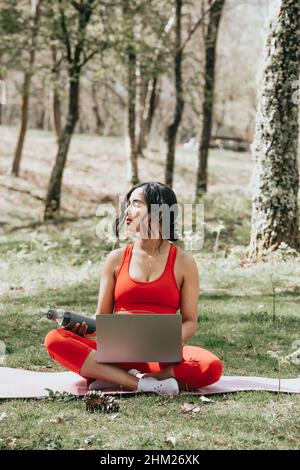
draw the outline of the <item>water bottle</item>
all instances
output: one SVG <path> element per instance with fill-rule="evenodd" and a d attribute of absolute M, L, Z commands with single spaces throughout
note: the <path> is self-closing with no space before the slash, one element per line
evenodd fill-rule
<path fill-rule="evenodd" d="M 49 309 L 42 311 L 39 317 L 40 318 L 44 316 L 49 320 L 53 322 L 58 324 L 68 330 L 72 330 L 72 329 L 76 323 L 80 324 L 85 321 L 88 326 L 88 330 L 87 328 L 86 334 L 90 334 L 95 332 L 96 328 L 96 319 L 74 312 L 67 311 L 63 309 Z"/>

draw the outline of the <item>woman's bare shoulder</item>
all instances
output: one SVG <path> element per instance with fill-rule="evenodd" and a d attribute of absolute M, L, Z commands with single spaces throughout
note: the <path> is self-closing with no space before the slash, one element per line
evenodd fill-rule
<path fill-rule="evenodd" d="M 105 258 L 105 262 L 109 265 L 113 272 L 116 273 L 121 264 L 124 253 L 127 245 L 117 248 L 111 251 L 107 254 Z"/>
<path fill-rule="evenodd" d="M 177 249 L 177 261 L 179 266 L 185 269 L 198 267 L 195 259 L 192 254 L 189 253 L 183 250 L 183 249 L 176 245 Z"/>

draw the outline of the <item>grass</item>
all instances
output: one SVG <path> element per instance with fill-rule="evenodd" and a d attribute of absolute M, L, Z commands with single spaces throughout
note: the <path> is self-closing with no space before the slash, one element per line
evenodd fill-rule
<path fill-rule="evenodd" d="M 93 414 L 86 411 L 82 399 L 69 401 L 40 399 L 0 400 L 0 449 L 263 449 L 297 449 L 299 445 L 300 417 L 299 408 L 300 396 L 295 394 L 249 391 L 208 396 L 214 401 L 202 402 L 198 396 L 183 396 L 170 399 L 156 395 L 142 395 L 119 398 L 121 410 L 116 414 Z M 86 175 L 73 180 L 73 193 L 64 196 L 65 206 L 60 223 L 55 225 L 39 223 L 41 204 L 8 189 L 1 188 L 3 207 L 0 240 L 1 297 L 0 310 L 0 338 L 6 345 L 5 366 L 41 371 L 64 371 L 62 367 L 51 359 L 44 348 L 43 339 L 52 326 L 47 320 L 36 321 L 36 313 L 45 306 L 66 307 L 93 315 L 96 309 L 102 261 L 113 246 L 98 239 L 96 229 L 99 219 L 95 216 L 93 198 L 97 197 L 97 187 L 106 188 L 107 178 L 95 186 L 94 149 L 101 149 L 97 166 L 108 153 L 117 165 L 122 166 L 122 147 L 119 139 L 84 139 L 75 135 L 69 159 L 69 173 L 75 176 L 81 156 L 85 154 Z M 206 231 L 203 249 L 192 253 L 198 265 L 201 285 L 198 316 L 199 326 L 197 334 L 185 343 L 209 349 L 223 360 L 225 375 L 244 375 L 278 377 L 278 365 L 267 351 L 290 353 L 293 341 L 299 340 L 300 291 L 299 287 L 300 259 L 280 254 L 269 262 L 250 266 L 243 263 L 249 241 L 251 208 L 249 192 L 245 191 L 250 165 L 250 155 L 213 151 L 210 158 L 210 190 L 203 200 L 205 211 L 205 221 L 213 226 L 222 222 L 224 229 L 220 234 L 218 256 L 214 257 L 215 233 Z M 50 166 L 55 140 L 47 133 L 29 132 L 21 177 L 23 183 L 40 190 L 46 182 L 43 178 Z M 195 166 L 195 154 L 180 147 L 176 156 L 177 168 L 175 188 L 179 200 L 188 200 L 191 195 Z M 162 180 L 163 167 L 160 154 L 149 152 L 148 158 L 141 161 L 141 172 Z M 291 363 L 283 366 L 282 377 L 299 377 L 299 366 Z M 84 218 L 77 198 L 79 188 L 86 184 L 83 207 L 89 209 Z M 6 129 L 6 158 L 11 150 L 15 130 Z M 30 149 L 41 149 L 44 143 L 49 151 L 38 166 L 38 155 Z M 185 410 L 184 403 L 196 404 L 200 408 L 195 412 Z M 9 176 L 3 174 L 0 180 L 13 182 Z M 34 159 L 33 169 L 29 171 L 29 157 Z M 272 281 L 275 288 L 275 311 L 273 300 Z M 65 192 L 70 183 L 66 177 Z M 77 204 L 78 213 L 72 213 Z M 100 181 L 102 173 L 98 171 Z"/>
<path fill-rule="evenodd" d="M 0 415 L 5 412 L 6 416 L 1 422 L 1 448 L 36 449 L 60 448 L 65 449 L 216 449 L 294 449 L 298 447 L 299 419 L 299 396 L 264 392 L 241 392 L 209 396 L 214 402 L 202 403 L 198 397 L 177 397 L 173 399 L 157 396 L 138 396 L 119 399 L 121 406 L 117 416 L 87 413 L 81 399 L 69 402 L 41 400 L 1 400 Z M 224 361 L 224 375 L 264 375 L 275 378 L 278 374 L 274 360 L 267 355 L 267 350 L 282 350 L 289 353 L 291 341 L 298 338 L 297 328 L 298 318 L 289 313 L 292 306 L 297 307 L 297 301 L 288 295 L 281 297 L 280 316 L 274 325 L 268 312 L 262 313 L 257 306 L 264 303 L 267 311 L 271 303 L 271 296 L 249 297 L 235 301 L 231 298 L 218 298 L 214 295 L 204 294 L 200 302 L 198 334 L 186 342 L 212 350 Z M 97 296 L 97 285 L 80 283 L 68 288 L 48 289 L 35 296 L 4 297 L 3 302 L 4 314 L 1 323 L 1 336 L 7 347 L 6 366 L 35 370 L 55 371 L 64 370 L 49 357 L 43 346 L 43 339 L 49 329 L 47 320 L 36 321 L 33 314 L 45 303 L 61 303 L 79 311 L 84 304 L 87 311 L 93 311 Z M 185 402 L 200 405 L 200 411 L 186 413 L 182 407 Z M 284 369 L 284 377 L 295 377 L 299 371 L 291 364 Z M 170 435 L 176 438 L 176 446 L 168 444 Z"/>

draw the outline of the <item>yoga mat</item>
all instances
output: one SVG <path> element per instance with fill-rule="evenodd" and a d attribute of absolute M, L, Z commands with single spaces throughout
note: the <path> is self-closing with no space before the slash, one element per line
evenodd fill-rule
<path fill-rule="evenodd" d="M 0 367 L 0 399 L 15 398 L 46 398 L 50 393 L 45 389 L 47 388 L 57 392 L 67 392 L 75 395 L 82 396 L 86 394 L 88 390 L 88 381 L 72 371 L 58 372 L 39 372 L 16 368 Z M 231 376 L 222 376 L 220 380 L 214 384 L 191 391 L 180 391 L 179 395 L 205 395 L 230 392 L 252 390 L 262 390 L 278 392 L 279 381 L 278 378 Z M 300 377 L 289 379 L 281 379 L 281 384 L 280 391 L 288 393 L 300 393 Z M 129 395 L 143 393 L 134 391 L 122 389 L 117 384 L 115 387 L 107 388 L 103 387 L 103 393 L 109 394 Z"/>

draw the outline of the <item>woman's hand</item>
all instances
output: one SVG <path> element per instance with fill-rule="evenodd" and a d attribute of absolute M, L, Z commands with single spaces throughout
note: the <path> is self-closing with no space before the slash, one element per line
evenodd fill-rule
<path fill-rule="evenodd" d="M 80 323 L 76 323 L 70 331 L 71 331 L 79 335 L 84 337 L 86 335 L 88 328 L 88 326 L 86 322 L 82 322 L 80 325 Z"/>

